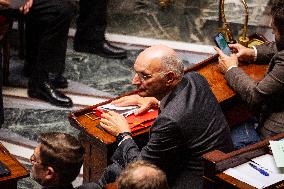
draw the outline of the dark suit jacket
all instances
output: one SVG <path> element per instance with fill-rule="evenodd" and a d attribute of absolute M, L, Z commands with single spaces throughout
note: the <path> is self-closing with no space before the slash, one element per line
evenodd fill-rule
<path fill-rule="evenodd" d="M 268 70 L 266 76 L 259 83 L 253 80 L 240 68 L 233 68 L 225 74 L 225 78 L 229 84 L 241 97 L 245 101 L 255 109 L 259 111 L 260 117 L 261 133 L 263 137 L 266 137 L 277 133 L 284 132 L 284 50 L 278 52 L 275 43 L 272 43 L 263 45 L 259 46 L 256 46 L 257 50 L 257 59 L 256 63 L 262 64 L 264 63 L 269 64 Z"/>
<path fill-rule="evenodd" d="M 203 166 L 201 156 L 205 153 L 217 149 L 226 152 L 232 150 L 232 145 L 228 125 L 215 97 L 211 91 L 206 80 L 196 72 L 192 72 L 185 75 L 181 81 L 165 100 L 165 106 L 161 108 L 161 112 L 155 121 L 149 133 L 149 141 L 145 147 L 140 150 L 132 139 L 124 140 L 116 150 L 112 158 L 114 162 L 118 163 L 123 167 L 134 160 L 141 159 L 149 161 L 158 166 L 166 172 L 169 183 L 173 188 L 192 188 L 202 188 L 202 184 Z"/>

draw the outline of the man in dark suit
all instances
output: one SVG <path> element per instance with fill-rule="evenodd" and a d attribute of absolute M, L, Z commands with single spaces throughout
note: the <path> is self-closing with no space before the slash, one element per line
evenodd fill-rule
<path fill-rule="evenodd" d="M 62 76 L 65 68 L 65 61 L 69 26 L 75 11 L 75 6 L 70 0 L 27 0 L 25 8 L 27 4 L 29 7 L 26 11 L 24 9 L 26 24 L 26 59 L 24 72 L 26 76 L 29 76 L 28 91 L 28 95 L 33 98 L 41 99 L 58 106 L 68 107 L 72 107 L 73 104 L 71 99 L 55 88 L 66 88 L 68 84 L 66 78 Z"/>
<path fill-rule="evenodd" d="M 195 72 L 188 73 L 184 75 L 184 66 L 177 56 L 175 51 L 167 46 L 157 45 L 148 48 L 139 54 L 134 65 L 135 74 L 132 83 L 137 86 L 139 91 L 138 95 L 129 96 L 113 104 L 128 105 L 139 105 L 144 111 L 152 107 L 157 107 L 160 100 L 160 113 L 150 130 L 148 143 L 140 150 L 134 141 L 131 137 L 130 128 L 125 118 L 121 115 L 111 111 L 107 113 L 102 114 L 101 125 L 103 128 L 117 137 L 118 146 L 112 157 L 113 164 L 107 168 L 103 178 L 99 181 L 101 185 L 109 182 L 113 182 L 119 172 L 119 168 L 123 168 L 128 164 L 138 159 L 147 160 L 160 168 L 166 173 L 170 187 L 175 188 L 203 188 L 203 181 L 202 177 L 204 169 L 201 157 L 204 153 L 217 149 L 228 153 L 232 148 L 231 137 L 230 139 L 229 128 L 221 109 L 206 80 L 202 76 Z"/>
<path fill-rule="evenodd" d="M 79 16 L 77 20 L 77 29 L 74 40 L 74 50 L 80 52 L 94 53 L 100 56 L 111 58 L 126 58 L 127 55 L 126 50 L 112 45 L 105 38 L 105 32 L 107 24 L 107 6 L 108 0 L 80 0 L 79 5 L 80 9 Z"/>
<path fill-rule="evenodd" d="M 271 136 L 284 131 L 284 56 L 284 1 L 273 2 L 271 10 L 272 20 L 272 29 L 275 36 L 275 42 L 251 48 L 246 48 L 237 43 L 229 46 L 238 53 L 227 56 L 218 48 L 215 48 L 219 55 L 219 66 L 221 71 L 225 74 L 225 78 L 230 86 L 241 96 L 243 100 L 253 107 L 257 111 L 259 112 L 259 127 L 262 138 L 263 137 Z M 242 69 L 238 67 L 238 59 L 241 61 L 254 62 L 260 64 L 269 64 L 267 73 L 261 81 L 257 82 L 251 79 Z"/>
<path fill-rule="evenodd" d="M 52 132 L 50 133 L 44 133 L 40 135 L 39 140 L 40 144 L 36 147 L 33 154 L 30 158 L 32 165 L 32 176 L 37 182 L 43 186 L 43 189 L 73 189 L 72 182 L 78 175 L 81 167 L 83 163 L 84 153 L 84 148 L 76 138 L 68 134 L 62 133 Z"/>

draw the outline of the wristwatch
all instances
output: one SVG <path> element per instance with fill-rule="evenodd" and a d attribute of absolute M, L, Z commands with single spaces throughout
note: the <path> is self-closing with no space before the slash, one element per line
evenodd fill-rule
<path fill-rule="evenodd" d="M 132 136 L 132 133 L 130 132 L 122 132 L 121 134 L 120 132 L 116 138 L 117 143 L 120 144 L 120 143 L 124 138 L 124 137 L 128 136 Z"/>

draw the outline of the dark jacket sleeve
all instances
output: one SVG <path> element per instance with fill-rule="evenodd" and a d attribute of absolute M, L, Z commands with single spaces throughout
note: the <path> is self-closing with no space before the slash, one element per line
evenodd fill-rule
<path fill-rule="evenodd" d="M 225 75 L 225 78 L 229 84 L 241 97 L 245 101 L 253 107 L 257 108 L 265 101 L 273 97 L 273 95 L 281 94 L 283 90 L 284 86 L 284 51 L 281 51 L 274 56 L 271 61 L 272 61 L 274 65 L 270 72 L 264 77 L 261 81 L 257 82 L 252 79 L 239 67 L 230 69 Z"/>
<path fill-rule="evenodd" d="M 270 43 L 257 46 L 255 46 L 257 50 L 257 55 L 256 64 L 268 64 L 277 51 L 276 44 L 275 42 L 272 42 Z"/>
<path fill-rule="evenodd" d="M 171 158 L 174 158 L 177 151 L 181 142 L 179 139 L 182 138 L 179 136 L 182 136 L 177 129 L 178 128 L 172 120 L 159 116 L 161 117 L 157 118 L 151 129 L 150 133 L 150 137 L 149 141 L 146 146 L 145 145 L 140 152 L 138 147 L 132 139 L 128 139 L 122 142 L 118 147 L 112 157 L 112 161 L 119 163 L 123 167 L 134 160 L 141 159 L 152 162 L 152 163 L 161 167 L 167 164 L 167 162 L 172 161 Z"/>

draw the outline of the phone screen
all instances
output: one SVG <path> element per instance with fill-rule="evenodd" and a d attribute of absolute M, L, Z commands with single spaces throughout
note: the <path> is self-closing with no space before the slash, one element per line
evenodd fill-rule
<path fill-rule="evenodd" d="M 231 51 L 227 43 L 227 42 L 224 37 L 222 33 L 218 33 L 214 38 L 214 40 L 216 44 L 226 55 L 230 55 L 231 53 Z"/>

